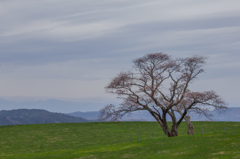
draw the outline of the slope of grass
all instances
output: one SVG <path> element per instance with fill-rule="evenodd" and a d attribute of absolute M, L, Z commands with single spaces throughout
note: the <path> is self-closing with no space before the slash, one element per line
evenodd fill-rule
<path fill-rule="evenodd" d="M 20 125 L 12 126 L 0 126 L 0 157 L 5 159 L 12 158 L 20 159 L 21 158 L 74 158 L 78 159 L 89 158 L 240 158 L 240 122 L 193 122 L 195 129 L 195 136 L 190 136 L 186 135 L 187 129 L 185 122 L 181 124 L 179 130 L 179 137 L 167 138 L 156 122 L 108 122 L 106 123 L 75 123 L 53 124 Z"/>

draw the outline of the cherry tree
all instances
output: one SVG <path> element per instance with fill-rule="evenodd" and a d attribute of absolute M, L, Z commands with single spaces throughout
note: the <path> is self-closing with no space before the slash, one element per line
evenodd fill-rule
<path fill-rule="evenodd" d="M 206 57 L 200 56 L 196 56 L 185 58 L 174 59 L 170 56 L 161 52 L 162 53 L 154 53 L 146 55 L 133 61 L 134 71 L 121 72 L 115 77 L 111 81 L 105 88 L 108 93 L 116 94 L 118 98 L 123 99 L 123 102 L 118 106 L 113 105 L 111 104 L 104 107 L 100 112 L 100 119 L 105 120 L 117 120 L 122 118 L 125 114 L 142 110 L 148 111 L 156 120 L 160 125 L 164 133 L 169 137 L 178 136 L 178 128 L 181 122 L 185 119 L 188 126 L 188 134 L 193 134 L 193 125 L 191 124 L 189 114 L 194 112 L 195 113 L 202 114 L 209 118 L 211 117 L 210 110 L 215 109 L 221 111 L 227 109 L 226 104 L 214 91 L 196 92 L 189 91 L 189 85 L 193 83 L 197 76 L 204 71 L 202 67 L 205 63 Z M 170 128 L 167 122 L 167 113 L 171 118 L 171 126 Z M 181 118 L 177 118 L 177 113 L 179 114 Z"/>

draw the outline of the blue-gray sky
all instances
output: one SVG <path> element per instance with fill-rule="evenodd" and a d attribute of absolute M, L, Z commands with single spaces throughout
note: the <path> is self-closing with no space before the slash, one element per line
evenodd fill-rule
<path fill-rule="evenodd" d="M 233 106 L 239 106 L 240 100 L 239 94 L 240 86 L 239 82 L 240 72 L 240 0 L 234 0 L 197 0 L 171 0 L 167 1 L 151 0 L 59 0 L 43 0 L 39 1 L 25 0 L 0 0 L 0 96 L 7 99 L 19 97 L 25 99 L 53 99 L 103 102 L 114 101 L 114 96 L 105 93 L 104 88 L 112 77 L 116 76 L 121 71 L 126 71 L 131 69 L 133 59 L 140 57 L 146 53 L 163 52 L 176 57 L 185 57 L 195 55 L 209 56 L 205 67 L 205 71 L 191 87 L 194 91 L 214 90 Z"/>

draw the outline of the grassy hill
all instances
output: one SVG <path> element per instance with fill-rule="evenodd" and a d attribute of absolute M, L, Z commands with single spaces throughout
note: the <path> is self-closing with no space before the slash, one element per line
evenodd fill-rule
<path fill-rule="evenodd" d="M 179 130 L 179 137 L 168 138 L 164 135 L 159 126 L 156 122 L 100 122 L 98 123 L 69 123 L 47 124 L 24 125 L 6 126 L 0 126 L 0 157 L 5 159 L 12 158 L 20 159 L 23 158 L 40 158 L 44 159 L 49 158 L 73 158 L 77 159 L 94 158 L 179 158 L 240 158 L 240 122 L 193 122 L 196 135 L 190 136 L 186 135 L 187 129 L 185 122 L 181 124 Z"/>

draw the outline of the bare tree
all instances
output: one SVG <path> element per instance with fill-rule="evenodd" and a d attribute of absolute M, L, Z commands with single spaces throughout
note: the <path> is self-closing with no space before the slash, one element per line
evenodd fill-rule
<path fill-rule="evenodd" d="M 108 93 L 117 94 L 118 98 L 123 99 L 123 102 L 117 107 L 111 104 L 104 107 L 100 112 L 100 119 L 105 120 L 117 120 L 122 118 L 125 114 L 141 110 L 147 110 L 157 121 L 166 135 L 170 137 L 178 136 L 178 128 L 184 117 L 190 127 L 191 126 L 190 119 L 187 115 L 191 112 L 201 113 L 210 118 L 209 110 L 212 108 L 219 110 L 223 110 L 227 108 L 225 103 L 214 91 L 198 92 L 191 92 L 188 88 L 190 83 L 194 81 L 199 74 L 203 72 L 202 66 L 205 64 L 205 57 L 199 56 L 194 56 L 189 58 L 173 59 L 168 55 L 163 53 L 154 53 L 152 54 L 148 54 L 140 58 L 133 61 L 135 71 L 130 72 L 122 72 L 115 77 L 105 88 Z M 172 123 L 171 130 L 168 126 L 166 116 L 168 113 L 171 117 Z M 178 120 L 175 113 L 179 113 L 181 117 Z M 193 133 L 193 127 L 192 127 L 189 134 Z"/>

